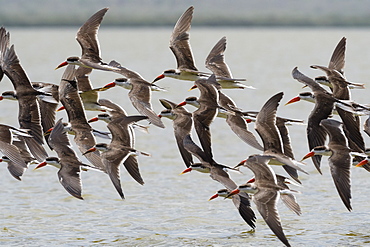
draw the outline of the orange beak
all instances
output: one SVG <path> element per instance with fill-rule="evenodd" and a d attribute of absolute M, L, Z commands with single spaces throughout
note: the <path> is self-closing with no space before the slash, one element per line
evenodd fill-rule
<path fill-rule="evenodd" d="M 83 155 L 85 155 L 91 152 L 93 152 L 97 150 L 95 147 L 93 147 L 87 150 L 87 151 L 82 154 Z"/>
<path fill-rule="evenodd" d="M 100 89 L 100 91 L 104 91 L 108 89 L 116 86 L 116 83 L 114 82 L 110 82 L 112 83 L 109 83 L 104 86 Z"/>
<path fill-rule="evenodd" d="M 228 198 L 234 195 L 239 193 L 241 191 L 238 189 L 236 189 L 232 191 L 227 195 L 227 199 Z"/>
<path fill-rule="evenodd" d="M 296 97 L 295 97 L 288 101 L 285 105 L 286 105 L 296 102 L 300 101 L 301 98 L 298 96 Z"/>
<path fill-rule="evenodd" d="M 246 159 L 244 160 L 243 160 L 236 166 L 234 167 L 236 168 L 240 166 L 244 165 L 244 163 L 248 160 Z"/>
<path fill-rule="evenodd" d="M 218 194 L 217 193 L 215 194 L 211 197 L 210 197 L 208 201 L 212 200 L 218 197 Z"/>
<path fill-rule="evenodd" d="M 314 156 L 315 154 L 315 152 L 310 152 L 304 156 L 301 161 L 302 161 L 309 158 Z"/>
<path fill-rule="evenodd" d="M 366 159 L 363 160 L 356 165 L 355 167 L 359 167 L 365 165 L 366 163 L 367 165 L 369 161 Z"/>
<path fill-rule="evenodd" d="M 65 109 L 65 108 L 66 107 L 62 106 L 56 110 L 57 112 Z"/>
<path fill-rule="evenodd" d="M 164 78 L 166 77 L 164 76 L 166 75 L 162 74 L 158 76 L 153 80 L 154 81 L 151 83 L 155 83 L 155 82 Z"/>
<path fill-rule="evenodd" d="M 45 162 L 43 162 L 39 164 L 34 168 L 34 170 L 38 169 L 47 165 L 47 163 Z"/>
<path fill-rule="evenodd" d="M 180 103 L 175 107 L 177 108 L 183 106 L 187 104 L 186 101 L 184 101 Z"/>
<path fill-rule="evenodd" d="M 89 121 L 88 119 L 88 123 L 95 122 L 99 120 L 98 117 L 93 117 L 95 118 L 91 118 Z"/>
<path fill-rule="evenodd" d="M 56 70 L 69 64 L 65 61 L 66 62 L 63 62 L 56 67 L 55 70 Z"/>
<path fill-rule="evenodd" d="M 188 91 L 190 91 L 198 87 L 196 86 L 198 85 L 193 85 Z"/>
<path fill-rule="evenodd" d="M 188 172 L 192 171 L 192 168 L 190 167 L 186 169 L 182 172 L 179 174 L 181 175 Z"/>

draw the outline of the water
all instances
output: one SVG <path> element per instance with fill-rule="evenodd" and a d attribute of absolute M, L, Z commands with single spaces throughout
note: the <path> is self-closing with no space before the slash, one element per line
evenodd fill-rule
<path fill-rule="evenodd" d="M 111 246 L 282 246 L 261 218 L 253 204 L 258 219 L 256 232 L 250 231 L 250 227 L 244 223 L 231 201 L 219 199 L 207 201 L 222 186 L 205 175 L 194 172 L 178 176 L 185 167 L 179 155 L 173 136 L 172 122 L 164 118 L 166 129 L 150 127 L 150 134 L 137 133 L 136 148 L 151 153 L 153 157 L 139 157 L 140 166 L 145 185 L 141 186 L 132 180 L 122 167 L 121 178 L 126 199 L 122 202 L 106 175 L 89 171 L 82 174 L 84 201 L 77 200 L 69 195 L 58 182 L 55 168 L 49 167 L 34 171 L 30 168 L 19 182 L 12 178 L 4 165 L 0 166 L 0 198 L 1 217 L 0 224 L 0 245 L 13 246 L 88 246 L 106 245 Z M 205 71 L 204 60 L 215 43 L 223 36 L 227 36 L 228 44 L 225 56 L 234 76 L 248 78 L 247 84 L 254 86 L 256 90 L 225 90 L 226 94 L 233 98 L 238 106 L 246 110 L 258 110 L 269 97 L 282 90 L 285 94 L 278 111 L 279 116 L 306 120 L 313 106 L 305 101 L 284 107 L 287 101 L 306 89 L 291 77 L 291 71 L 296 65 L 304 73 L 312 77 L 321 73 L 308 67 L 313 64 L 327 65 L 333 49 L 343 36 L 347 37 L 347 45 L 345 73 L 348 79 L 355 82 L 367 83 L 369 77 L 370 51 L 368 44 L 370 37 L 370 29 L 207 29 L 193 27 L 190 39 L 198 69 Z M 302 192 L 297 198 L 302 208 L 303 216 L 296 216 L 280 202 L 278 206 L 285 233 L 293 246 L 363 246 L 370 243 L 369 222 L 369 173 L 359 168 L 352 168 L 352 202 L 353 212 L 348 212 L 337 194 L 328 169 L 327 158 L 323 158 L 322 164 L 323 176 L 317 173 L 311 161 L 307 161 L 306 169 L 310 174 L 300 176 L 304 187 L 296 188 Z M 110 29 L 102 26 L 99 35 L 103 60 L 108 61 L 114 59 L 151 81 L 164 70 L 175 67 L 175 60 L 168 46 L 171 29 L 128 29 Z M 80 47 L 74 38 L 77 28 L 65 29 L 11 29 L 11 40 L 26 72 L 33 81 L 45 81 L 59 83 L 63 70 L 54 71 L 55 67 L 67 57 L 73 55 L 80 55 Z M 257 151 L 238 139 L 222 119 L 216 119 L 211 127 L 215 159 L 221 163 L 233 166 Z M 167 88 L 169 92 L 155 92 L 152 96 L 153 107 L 157 113 L 163 109 L 158 100 L 164 98 L 180 103 L 185 97 L 198 94 L 197 90 L 186 91 L 192 86 L 191 82 L 167 79 L 157 82 L 161 86 Z M 305 126 L 290 126 L 290 133 L 296 158 L 300 160 L 308 151 Z M 129 114 L 137 114 L 130 102 L 125 89 L 118 88 L 102 93 L 101 97 L 111 99 L 124 107 Z M 0 122 L 17 126 L 17 102 L 0 102 L 1 111 Z M 90 76 L 95 87 L 101 86 L 117 78 L 116 74 L 96 71 Z M 353 90 L 352 95 L 357 102 L 368 103 L 368 90 Z M 243 183 L 253 175 L 246 168 L 243 175 L 232 173 L 232 178 L 239 184 Z M 5 78 L 1 83 L 2 90 L 11 90 L 13 85 Z M 93 123 L 94 128 L 105 130 L 105 123 Z M 67 119 L 65 112 L 58 112 L 58 116 Z M 276 172 L 286 174 L 278 167 L 273 167 Z M 88 117 L 93 117 L 97 113 L 87 112 Z M 365 135 L 365 141 L 369 143 L 369 138 Z M 253 124 L 248 127 L 254 131 Z"/>

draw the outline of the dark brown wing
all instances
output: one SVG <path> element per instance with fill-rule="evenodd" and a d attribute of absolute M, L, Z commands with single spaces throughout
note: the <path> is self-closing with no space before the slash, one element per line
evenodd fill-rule
<path fill-rule="evenodd" d="M 120 180 L 120 163 L 125 162 L 128 157 L 129 157 L 130 151 L 125 148 L 118 147 L 114 147 L 110 146 L 109 150 L 102 153 L 102 159 L 105 166 L 108 174 L 114 186 L 121 197 L 124 200 L 124 196 Z"/>
<path fill-rule="evenodd" d="M 40 161 L 42 161 L 48 156 L 42 145 L 43 143 L 43 132 L 41 126 L 39 107 L 37 100 L 38 93 L 32 86 L 27 76 L 20 63 L 13 46 L 6 49 L 4 54 L 2 54 L 1 67 L 12 82 L 17 94 L 19 107 L 18 120 L 21 128 L 30 130 L 28 133 L 34 137 L 25 139 L 28 146 L 33 155 Z"/>
<path fill-rule="evenodd" d="M 193 159 L 191 153 L 187 150 L 186 149 L 184 144 L 184 140 L 186 137 L 191 139 L 190 135 L 193 123 L 192 117 L 190 113 L 186 112 L 185 108 L 184 110 L 183 108 L 183 112 L 178 108 L 175 109 L 171 111 L 177 112 L 176 113 L 176 117 L 173 122 L 174 133 L 177 145 L 180 152 L 182 158 L 186 166 L 188 167 L 193 164 Z"/>
<path fill-rule="evenodd" d="M 278 192 L 274 190 L 272 190 L 265 188 L 258 188 L 258 192 L 253 196 L 253 200 L 256 205 L 259 212 L 269 227 L 273 232 L 286 246 L 290 246 L 290 245 L 283 231 L 280 219 L 277 208 L 277 204 Z"/>
<path fill-rule="evenodd" d="M 283 96 L 283 92 L 280 92 L 269 99 L 263 106 L 257 116 L 255 124 L 255 127 L 263 142 L 265 151 L 268 150 L 273 151 L 279 153 L 283 153 L 280 136 L 277 129 L 276 124 L 276 113 L 279 103 Z"/>
<path fill-rule="evenodd" d="M 329 64 L 328 68 L 337 70 L 339 72 L 343 74 L 345 72 L 343 71 L 345 64 L 345 57 L 346 43 L 346 39 L 344 36 L 339 42 L 334 50 L 331 58 Z"/>
<path fill-rule="evenodd" d="M 198 138 L 204 151 L 207 156 L 207 160 L 211 160 L 213 157 L 211 143 L 211 136 L 210 125 L 217 114 L 217 109 L 215 108 L 207 108 L 207 106 L 203 106 L 201 105 L 193 114 L 193 120 L 195 129 L 198 136 Z"/>
<path fill-rule="evenodd" d="M 92 128 L 87 122 L 86 117 L 82 103 L 80 98 L 78 94 L 78 90 L 77 83 L 74 79 L 75 73 L 75 65 L 68 65 L 63 75 L 59 88 L 59 97 L 61 102 L 65 108 L 67 113 L 70 124 L 72 129 L 75 133 L 74 141 L 75 141 L 81 153 L 85 152 L 96 144 L 95 139 L 92 133 Z M 102 170 L 106 169 L 101 161 L 99 151 L 95 151 L 85 155 L 88 160 L 96 167 Z"/>
<path fill-rule="evenodd" d="M 249 197 L 246 193 L 240 192 L 239 194 L 235 195 L 232 196 L 232 200 L 236 208 L 238 209 L 239 213 L 248 225 L 254 229 L 255 227 L 255 223 L 256 217 L 254 212 L 250 206 L 250 202 Z"/>
<path fill-rule="evenodd" d="M 352 210 L 350 199 L 351 201 L 351 192 L 350 169 L 352 160 L 348 149 L 344 149 L 342 150 L 332 150 L 333 154 L 329 159 L 329 164 L 332 177 L 337 190 L 339 195 L 347 209 L 350 211 Z M 329 146 L 330 148 L 330 143 Z"/>
<path fill-rule="evenodd" d="M 328 119 L 322 120 L 321 125 L 328 131 L 330 139 L 328 144 L 329 148 L 332 152 L 332 154 L 329 159 L 329 163 L 330 169 L 335 185 L 340 196 L 343 202 L 349 211 L 352 210 L 350 202 L 351 196 L 350 170 L 352 159 L 350 154 L 350 150 L 347 146 L 347 141 L 345 136 L 341 128 L 341 124 L 339 121 Z"/>
<path fill-rule="evenodd" d="M 173 30 L 172 34 L 170 38 L 170 48 L 176 58 L 177 64 L 177 69 L 188 69 L 196 71 L 199 70 L 195 66 L 192 52 L 191 47 L 189 41 L 189 34 L 193 13 L 194 7 L 192 6 L 186 10 L 178 20 Z"/>
<path fill-rule="evenodd" d="M 61 160 L 61 168 L 58 172 L 58 176 L 59 180 L 62 185 L 66 190 L 69 193 L 73 196 L 79 199 L 83 200 L 82 193 L 82 186 L 80 174 L 80 168 L 79 164 L 73 163 L 67 162 L 69 161 L 63 162 Z"/>
<path fill-rule="evenodd" d="M 206 68 L 207 68 L 212 71 L 212 73 L 216 75 L 218 77 L 228 78 L 232 78 L 232 75 L 230 70 L 228 66 L 225 62 L 224 56 L 224 52 L 226 48 L 226 37 L 222 37 L 216 44 L 212 49 L 206 59 L 205 64 Z"/>
<path fill-rule="evenodd" d="M 112 134 L 112 140 L 110 146 L 113 147 L 118 147 L 123 146 L 132 147 L 132 139 L 135 138 L 131 135 L 130 126 L 134 123 L 141 120 L 147 119 L 147 116 L 122 116 L 122 117 L 114 120 L 110 122 L 107 126 Z M 115 163 L 113 165 L 112 172 L 117 170 L 119 168 L 114 168 L 116 162 L 120 163 L 120 159 L 125 159 L 123 163 L 126 169 L 131 176 L 140 184 L 145 184 L 141 176 L 138 164 L 137 158 L 134 156 L 128 156 L 127 158 L 124 150 L 124 154 L 111 154 L 118 157 L 108 157 L 109 153 L 104 155 L 105 159 L 109 159 L 107 160 L 111 163 Z M 116 178 L 113 179 L 116 180 Z"/>
<path fill-rule="evenodd" d="M 80 28 L 77 33 L 76 38 L 80 45 L 82 49 L 82 58 L 88 58 L 96 63 L 101 61 L 100 55 L 99 44 L 97 36 L 98 30 L 100 26 L 102 20 L 105 14 L 108 10 L 108 8 L 103 8 L 90 17 Z"/>
<path fill-rule="evenodd" d="M 226 121 L 227 123 L 230 127 L 233 132 L 242 140 L 249 145 L 259 150 L 263 151 L 263 147 L 261 145 L 257 140 L 254 134 L 248 130 L 246 121 L 245 120 L 242 116 L 238 115 L 234 116 L 232 115 L 228 115 Z"/>
<path fill-rule="evenodd" d="M 323 146 L 325 144 L 326 136 L 327 135 L 324 129 L 320 125 L 321 120 L 326 119 L 330 116 L 334 107 L 334 99 L 330 93 L 329 93 L 316 82 L 310 78 L 301 73 L 297 68 L 294 68 L 292 74 L 293 78 L 301 82 L 310 87 L 314 94 L 316 99 L 315 106 L 308 118 L 307 125 L 307 133 L 309 148 L 311 150 L 315 147 L 319 146 Z M 320 163 L 322 156 L 318 155 L 313 157 L 311 157 L 317 170 L 321 173 Z"/>
<path fill-rule="evenodd" d="M 151 95 L 151 90 L 149 86 L 140 82 L 135 83 L 134 81 L 132 84 L 132 88 L 128 94 L 132 104 L 136 108 L 139 113 L 148 117 L 150 122 L 158 127 L 162 128 L 166 128 L 165 127 L 163 123 L 156 113 L 152 110 L 152 106 L 150 101 Z"/>

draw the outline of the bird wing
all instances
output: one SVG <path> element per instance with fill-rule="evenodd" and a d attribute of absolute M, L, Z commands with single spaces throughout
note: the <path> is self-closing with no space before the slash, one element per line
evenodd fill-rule
<path fill-rule="evenodd" d="M 100 57 L 100 53 L 99 44 L 97 36 L 98 30 L 100 26 L 102 20 L 105 14 L 108 10 L 108 8 L 103 8 L 90 17 L 79 29 L 77 33 L 76 38 L 81 47 L 82 51 L 82 58 L 89 58 L 96 62 L 100 62 L 101 58 Z"/>
<path fill-rule="evenodd" d="M 69 193 L 73 196 L 79 199 L 83 199 L 82 196 L 82 186 L 80 174 L 80 166 L 77 164 L 69 163 L 65 163 L 61 161 L 61 168 L 58 172 L 58 176 L 59 180 L 62 185 L 66 190 Z"/>
<path fill-rule="evenodd" d="M 273 232 L 286 246 L 290 246 L 290 245 L 283 231 L 280 218 L 278 212 L 277 207 L 278 193 L 277 191 L 263 188 L 258 188 L 258 192 L 253 196 L 253 200 L 256 205 L 259 212 L 269 227 Z"/>
<path fill-rule="evenodd" d="M 182 15 L 178 20 L 173 30 L 172 34 L 170 38 L 170 43 L 169 47 L 175 56 L 177 63 L 177 69 L 189 69 L 195 71 L 199 71 L 195 66 L 192 52 L 191 47 L 189 41 L 189 32 L 190 30 L 194 7 L 190 6 Z"/>
<path fill-rule="evenodd" d="M 206 68 L 210 70 L 218 77 L 228 78 L 232 78 L 232 75 L 230 70 L 224 59 L 224 52 L 226 48 L 226 37 L 222 37 L 216 44 L 212 49 L 206 59 L 205 64 Z"/>

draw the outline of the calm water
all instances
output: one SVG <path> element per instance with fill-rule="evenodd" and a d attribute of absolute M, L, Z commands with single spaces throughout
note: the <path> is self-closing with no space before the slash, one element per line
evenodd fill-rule
<path fill-rule="evenodd" d="M 84 201 L 77 200 L 69 195 L 58 182 L 55 168 L 49 167 L 35 171 L 28 169 L 21 182 L 12 179 L 4 164 L 0 168 L 0 205 L 2 216 L 0 220 L 0 245 L 15 246 L 100 246 L 283 246 L 261 219 L 253 204 L 258 219 L 256 232 L 251 232 L 230 201 L 221 199 L 206 201 L 222 186 L 205 175 L 194 172 L 182 176 L 178 175 L 185 167 L 179 155 L 174 139 L 171 120 L 164 119 L 166 129 L 150 127 L 150 134 L 137 133 L 136 148 L 151 153 L 153 157 L 139 157 L 141 172 L 146 183 L 143 187 L 133 181 L 122 168 L 121 177 L 126 200 L 122 202 L 106 175 L 89 171 L 82 174 Z M 285 94 L 278 112 L 279 116 L 306 120 L 313 106 L 305 101 L 284 107 L 284 103 L 304 90 L 301 84 L 291 78 L 291 71 L 296 65 L 304 73 L 312 77 L 321 74 L 309 68 L 311 64 L 327 65 L 333 49 L 343 36 L 347 37 L 346 67 L 345 72 L 349 80 L 368 84 L 370 60 L 370 29 L 208 29 L 192 28 L 191 33 L 191 43 L 198 68 L 204 71 L 204 60 L 215 43 L 223 36 L 227 36 L 228 44 L 225 57 L 235 77 L 245 77 L 256 90 L 224 90 L 243 110 L 258 110 L 269 97 L 283 90 Z M 353 212 L 348 212 L 342 203 L 334 187 L 327 164 L 327 158 L 323 158 L 322 167 L 324 175 L 318 175 L 310 159 L 305 169 L 311 174 L 301 176 L 304 187 L 296 188 L 303 193 L 297 196 L 303 212 L 303 216 L 296 216 L 279 201 L 279 209 L 285 233 L 293 246 L 363 246 L 370 243 L 369 174 L 362 169 L 352 168 L 352 200 Z M 114 59 L 137 72 L 150 81 L 164 70 L 175 67 L 175 60 L 168 47 L 171 29 L 109 29 L 102 26 L 99 35 L 103 60 L 108 61 Z M 76 29 L 20 29 L 10 28 L 11 40 L 24 67 L 32 81 L 46 81 L 59 83 L 63 71 L 53 69 L 68 56 L 80 54 L 80 48 L 75 39 Z M 216 119 L 211 127 L 215 160 L 232 167 L 256 151 L 237 138 L 222 119 Z M 153 107 L 157 113 L 163 109 L 157 99 L 164 98 L 178 102 L 191 95 L 198 96 L 197 90 L 188 92 L 192 82 L 165 79 L 157 83 L 169 92 L 155 92 L 152 96 Z M 305 126 L 290 126 L 290 133 L 296 158 L 300 160 L 308 151 Z M 129 114 L 137 114 L 130 102 L 125 89 L 118 88 L 100 94 L 104 98 L 108 98 L 122 105 Z M 0 102 L 1 111 L 0 122 L 17 126 L 17 102 Z M 96 71 L 90 76 L 94 86 L 99 87 L 115 79 L 115 74 Z M 353 91 L 353 98 L 360 103 L 368 103 L 368 89 Z M 252 176 L 251 170 L 245 169 L 243 174 L 230 174 L 237 183 L 243 183 Z M 5 78 L 1 83 L 2 90 L 11 90 L 13 85 Z M 94 123 L 93 128 L 105 130 L 104 123 Z M 58 116 L 67 120 L 66 114 L 59 111 Z M 286 174 L 278 167 L 273 167 L 276 172 Z M 97 114 L 88 111 L 88 118 Z M 364 136 L 368 144 L 369 138 Z"/>

